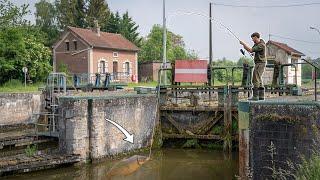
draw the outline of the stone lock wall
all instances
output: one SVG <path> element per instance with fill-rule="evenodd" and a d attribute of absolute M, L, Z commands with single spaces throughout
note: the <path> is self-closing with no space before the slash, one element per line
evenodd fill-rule
<path fill-rule="evenodd" d="M 40 93 L 0 93 L 0 126 L 19 124 L 24 124 L 31 123 L 35 122 L 36 118 L 32 118 L 32 115 L 40 112 L 41 108 L 41 103 L 42 97 Z"/>
<path fill-rule="evenodd" d="M 301 156 L 308 158 L 312 153 L 313 150 L 319 146 L 318 127 L 320 127 L 320 107 L 318 103 L 312 102 L 300 103 L 302 102 L 239 102 L 239 173 L 243 178 L 250 170 L 253 175 L 253 179 L 272 179 L 272 170 L 270 169 L 274 164 L 276 169 L 283 168 L 281 169 L 289 170 L 288 161 L 294 162 L 296 164 L 301 162 Z"/>
<path fill-rule="evenodd" d="M 66 153 L 73 154 L 79 154 L 83 157 L 87 157 L 89 154 L 89 143 L 88 120 L 88 100 L 84 99 L 73 99 L 60 99 L 60 103 L 59 114 L 61 115 L 58 119 L 59 141 L 59 147 L 61 151 Z"/>
<path fill-rule="evenodd" d="M 150 146 L 152 136 L 152 132 L 157 116 L 157 99 L 155 95 L 127 95 L 129 96 L 115 97 L 104 97 L 78 98 L 64 97 L 60 98 L 60 104 L 62 117 L 59 118 L 60 144 L 60 151 L 71 154 L 80 154 L 83 159 L 98 159 L 107 156 L 114 155 Z M 106 120 L 106 118 L 117 123 L 127 130 L 129 133 L 134 135 L 134 143 L 132 144 L 123 140 L 125 136 L 121 131 L 112 124 Z"/>

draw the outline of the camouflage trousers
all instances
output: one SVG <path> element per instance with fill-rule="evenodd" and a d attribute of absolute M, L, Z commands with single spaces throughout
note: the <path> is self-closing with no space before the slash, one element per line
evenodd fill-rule
<path fill-rule="evenodd" d="M 265 70 L 266 63 L 255 63 L 254 70 L 253 69 L 252 83 L 255 89 L 256 88 L 262 88 L 264 87 L 263 83 L 262 76 Z"/>

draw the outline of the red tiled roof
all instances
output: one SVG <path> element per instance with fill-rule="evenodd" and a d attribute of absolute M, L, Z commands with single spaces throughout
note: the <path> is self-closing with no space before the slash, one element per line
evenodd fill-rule
<path fill-rule="evenodd" d="M 72 27 L 69 26 L 68 29 L 79 36 L 90 45 L 94 47 L 110 49 L 126 50 L 131 51 L 139 51 L 140 49 L 134 44 L 125 38 L 120 34 L 110 33 L 100 31 L 100 36 L 98 36 L 95 32 L 90 29 L 87 29 Z"/>
<path fill-rule="evenodd" d="M 270 40 L 267 42 L 267 46 L 268 44 L 272 44 L 276 46 L 281 49 L 282 49 L 288 53 L 290 54 L 292 53 L 299 56 L 305 56 L 303 53 L 298 51 L 291 47 L 286 44 Z"/>

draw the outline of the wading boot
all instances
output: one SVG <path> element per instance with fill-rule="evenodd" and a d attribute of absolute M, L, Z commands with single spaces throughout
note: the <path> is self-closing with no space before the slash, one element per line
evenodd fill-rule
<path fill-rule="evenodd" d="M 261 101 L 265 100 L 265 88 L 264 87 L 260 87 L 259 90 L 259 100 L 263 100 Z"/>
<path fill-rule="evenodd" d="M 259 93 L 258 88 L 253 88 L 252 95 L 252 97 L 247 99 L 250 101 L 258 101 L 259 99 Z"/>

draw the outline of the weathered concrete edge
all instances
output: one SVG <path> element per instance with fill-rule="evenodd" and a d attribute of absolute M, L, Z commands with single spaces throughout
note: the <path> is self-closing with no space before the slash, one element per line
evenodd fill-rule
<path fill-rule="evenodd" d="M 135 98 L 140 97 L 154 97 L 157 95 L 155 94 L 130 94 L 122 95 L 124 94 L 118 95 L 113 94 L 109 96 L 108 95 L 102 96 L 97 96 L 99 95 L 95 96 L 60 96 L 59 99 L 72 99 L 77 100 L 94 99 L 111 99 L 126 98 L 131 97 Z"/>
<path fill-rule="evenodd" d="M 239 105 L 238 107 L 242 109 L 240 110 L 246 110 L 242 108 L 246 105 L 250 106 L 251 104 L 255 105 L 315 105 L 320 106 L 320 102 L 316 101 L 267 101 L 269 100 L 261 101 L 249 101 L 245 100 L 247 101 L 239 101 Z"/>

